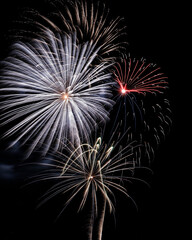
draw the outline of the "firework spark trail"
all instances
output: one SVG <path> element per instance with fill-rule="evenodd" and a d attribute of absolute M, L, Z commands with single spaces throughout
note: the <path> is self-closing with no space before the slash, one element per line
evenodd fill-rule
<path fill-rule="evenodd" d="M 164 80 L 168 78 L 165 75 L 159 71 L 161 69 L 158 67 L 154 67 L 154 65 L 150 63 L 148 64 L 143 60 L 132 60 L 130 57 L 129 60 L 125 59 L 123 59 L 124 65 L 124 69 L 122 69 L 122 66 L 118 63 L 115 67 L 116 71 L 115 76 L 116 80 L 120 87 L 120 90 L 122 95 L 133 92 L 134 93 L 139 93 L 146 94 L 147 92 L 154 93 L 162 93 L 163 90 L 167 88 L 167 82 Z"/>
<path fill-rule="evenodd" d="M 93 42 L 77 45 L 76 34 L 69 37 L 58 34 L 56 35 L 49 31 L 44 33 L 47 37 L 43 39 L 35 39 L 29 43 L 18 42 L 13 45 L 13 49 L 9 57 L 2 62 L 4 67 L 1 79 L 2 88 L 1 89 L 3 103 L 0 108 L 3 113 L 1 116 L 2 121 L 1 126 L 12 122 L 17 123 L 7 131 L 4 136 L 14 135 L 15 139 L 12 145 L 21 140 L 23 144 L 31 142 L 28 154 L 30 155 L 33 150 L 43 146 L 43 154 L 46 154 L 50 147 L 54 142 L 54 149 L 58 151 L 61 141 L 69 138 L 73 143 L 78 145 L 81 138 L 87 140 L 92 129 L 100 122 L 105 122 L 108 116 L 108 110 L 112 105 L 113 101 L 110 98 L 110 85 L 111 74 L 105 72 L 110 65 L 102 63 L 96 66 L 90 66 L 97 54 Z"/>
<path fill-rule="evenodd" d="M 117 84 L 117 99 L 116 103 L 118 114 L 114 121 L 115 125 L 119 118 L 124 120 L 124 130 L 129 126 L 132 128 L 134 138 L 141 142 L 143 146 L 141 151 L 148 160 L 154 157 L 154 148 L 156 148 L 169 130 L 171 123 L 171 119 L 170 117 L 171 113 L 169 101 L 164 96 L 165 91 L 168 87 L 167 77 L 160 71 L 160 68 L 153 64 L 147 62 L 143 59 L 139 60 L 125 57 L 121 59 L 121 63 L 116 64 L 114 72 L 114 78 Z"/>
<path fill-rule="evenodd" d="M 49 190 L 42 196 L 39 206 L 40 206 L 52 198 L 62 193 L 63 194 L 70 193 L 70 195 L 59 215 L 60 216 L 69 203 L 70 204 L 75 197 L 81 196 L 78 211 L 83 209 L 87 201 L 90 201 L 92 205 L 92 211 L 88 235 L 89 240 L 92 240 L 94 223 L 97 218 L 98 222 L 97 240 L 101 240 L 102 236 L 105 214 L 108 206 L 110 213 L 115 211 L 115 207 L 112 200 L 115 199 L 113 190 L 116 190 L 124 194 L 131 199 L 135 203 L 133 199 L 128 194 L 126 189 L 123 185 L 123 181 L 128 181 L 130 182 L 136 180 L 143 181 L 134 177 L 134 172 L 136 168 L 140 168 L 135 158 L 135 150 L 133 150 L 139 146 L 134 142 L 129 143 L 126 147 L 122 148 L 119 141 L 111 143 L 102 142 L 101 137 L 98 137 L 93 145 L 88 143 L 80 145 L 78 148 L 74 149 L 72 145 L 68 145 L 69 157 L 60 151 L 53 155 L 52 162 L 47 164 L 42 164 L 49 168 L 38 175 L 30 183 L 40 182 L 38 181 L 58 180 L 58 182 L 53 184 Z M 98 202 L 102 199 L 103 197 L 103 207 L 98 206 Z M 79 151 L 79 147 L 81 147 L 82 151 Z M 126 176 L 121 174 L 126 172 Z M 67 146 L 65 148 L 66 151 Z"/>
<path fill-rule="evenodd" d="M 121 36 L 126 34 L 125 30 L 125 26 L 121 24 L 122 20 L 120 17 L 114 18 L 116 19 L 111 18 L 109 9 L 106 7 L 105 3 L 101 2 L 93 3 L 92 1 L 88 2 L 83 0 L 76 0 L 72 1 L 68 1 L 64 3 L 63 1 L 56 1 L 48 3 L 48 7 L 51 7 L 52 11 L 46 14 L 46 12 L 42 13 L 32 10 L 26 11 L 26 15 L 21 21 L 22 27 L 25 21 L 27 29 L 22 31 L 20 28 L 20 35 L 17 31 L 17 37 L 25 38 L 33 36 L 40 37 L 44 37 L 44 32 L 48 30 L 52 30 L 54 32 L 66 35 L 70 35 L 70 34 L 75 32 L 77 36 L 77 40 L 80 44 L 84 43 L 88 41 L 93 41 L 95 45 L 95 49 L 98 49 L 97 61 L 110 61 L 115 58 L 114 53 L 119 51 L 124 48 L 126 43 L 121 40 Z M 34 28 L 35 26 L 37 29 L 30 32 L 28 30 L 28 24 Z"/>

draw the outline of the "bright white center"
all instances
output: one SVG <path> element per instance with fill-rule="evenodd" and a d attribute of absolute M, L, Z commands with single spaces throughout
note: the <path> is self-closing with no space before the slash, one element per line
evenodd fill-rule
<path fill-rule="evenodd" d="M 68 94 L 64 93 L 62 93 L 61 96 L 62 100 L 65 100 L 63 101 L 68 100 L 68 96 L 69 98 Z"/>
<path fill-rule="evenodd" d="M 123 94 L 127 92 L 125 91 L 127 90 L 123 89 L 121 91 Z"/>

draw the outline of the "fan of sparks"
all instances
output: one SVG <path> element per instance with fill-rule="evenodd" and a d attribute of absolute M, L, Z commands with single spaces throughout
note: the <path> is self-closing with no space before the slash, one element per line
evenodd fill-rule
<path fill-rule="evenodd" d="M 111 74 L 105 72 L 109 65 L 105 63 L 101 63 L 95 66 L 91 66 L 92 62 L 97 55 L 98 50 L 93 50 L 95 44 L 91 42 L 80 45 L 77 44 L 76 34 L 69 36 L 59 34 L 55 35 L 49 30 L 44 39 L 35 39 L 29 43 L 18 42 L 13 45 L 11 54 L 2 63 L 4 67 L 0 82 L 4 85 L 1 89 L 3 101 L 1 108 L 4 112 L 1 118 L 3 126 L 14 121 L 14 126 L 7 130 L 4 136 L 15 135 L 14 144 L 21 140 L 22 144 L 29 142 L 31 143 L 28 151 L 28 155 L 37 147 L 43 146 L 43 152 L 45 155 L 51 146 L 58 150 L 61 141 L 68 139 L 76 145 L 78 145 L 82 139 L 88 140 L 92 128 L 96 126 L 98 122 L 105 122 L 108 115 L 108 110 L 112 105 L 112 100 L 110 100 L 110 85 Z"/>
<path fill-rule="evenodd" d="M 60 194 L 67 194 L 69 197 L 59 215 L 63 212 L 66 207 L 72 200 L 78 196 L 79 202 L 79 207 L 78 211 L 82 210 L 87 201 L 91 201 L 92 207 L 88 235 L 88 239 L 92 240 L 94 221 L 96 218 L 98 221 L 98 234 L 97 239 L 101 240 L 102 236 L 105 213 L 108 206 L 110 212 L 115 212 L 113 201 L 115 199 L 114 190 L 118 191 L 130 198 L 133 202 L 135 204 L 134 200 L 130 197 L 126 189 L 123 185 L 123 181 L 127 181 L 131 182 L 135 180 L 142 180 L 134 178 L 134 172 L 137 167 L 139 167 L 136 157 L 136 149 L 139 147 L 135 141 L 129 142 L 124 148 L 120 143 L 120 139 L 117 141 L 109 141 L 108 143 L 102 142 L 102 138 L 98 137 L 93 145 L 89 143 L 82 144 L 75 148 L 70 144 L 64 148 L 68 151 L 68 153 L 58 152 L 51 157 L 49 161 L 42 163 L 42 165 L 49 167 L 36 177 L 31 183 L 42 181 L 58 181 L 42 196 L 41 201 L 39 206 Z M 97 203 L 101 201 L 102 207 Z"/>
<path fill-rule="evenodd" d="M 137 141 L 142 143 L 143 147 L 141 148 L 145 156 L 149 159 L 154 156 L 154 147 L 159 145 L 162 138 L 164 139 L 166 134 L 169 130 L 171 123 L 171 113 L 169 101 L 164 96 L 165 91 L 168 87 L 167 78 L 164 73 L 162 73 L 160 68 L 156 64 L 148 63 L 143 59 L 137 59 L 129 57 L 123 57 L 120 63 L 115 64 L 114 77 L 117 84 L 116 86 L 117 90 L 116 104 L 118 113 L 115 122 L 119 121 L 121 118 L 124 122 L 124 128 L 131 127 L 133 135 Z"/>
<path fill-rule="evenodd" d="M 116 71 L 115 76 L 116 80 L 119 85 L 120 89 L 120 94 L 125 95 L 129 93 L 137 93 L 146 94 L 147 92 L 152 93 L 161 93 L 166 87 L 167 89 L 167 82 L 164 80 L 168 78 L 161 72 L 160 71 L 160 67 L 156 67 L 152 64 L 150 63 L 146 64 L 146 62 L 144 59 L 138 60 L 130 58 L 129 59 L 123 58 L 122 60 L 123 64 L 118 63 L 115 67 Z"/>
<path fill-rule="evenodd" d="M 125 48 L 126 43 L 120 37 L 126 35 L 125 26 L 121 23 L 123 19 L 119 17 L 111 18 L 109 9 L 106 6 L 104 2 L 96 2 L 83 0 L 67 1 L 65 2 L 57 0 L 48 4 L 47 7 L 48 9 L 51 5 L 51 12 L 46 13 L 46 12 L 41 13 L 41 11 L 31 10 L 26 12 L 23 16 L 21 23 L 22 28 L 17 30 L 16 36 L 26 39 L 31 39 L 31 37 L 44 37 L 44 31 L 50 30 L 54 32 L 66 35 L 70 35 L 72 33 L 76 33 L 78 43 L 84 43 L 91 40 L 94 44 L 93 48 L 98 49 L 98 54 L 95 60 L 100 61 L 111 61 L 115 59 L 115 53 L 116 53 Z M 23 22 L 27 23 L 26 26 L 23 26 Z M 34 29 L 31 33 L 28 29 Z"/>

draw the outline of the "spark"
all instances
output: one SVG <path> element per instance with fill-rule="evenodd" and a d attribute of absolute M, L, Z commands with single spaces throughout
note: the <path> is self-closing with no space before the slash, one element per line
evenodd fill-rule
<path fill-rule="evenodd" d="M 128 91 L 124 88 L 122 88 L 121 91 L 122 94 L 124 94 Z"/>
<path fill-rule="evenodd" d="M 61 93 L 61 96 L 62 100 L 67 101 L 69 99 L 69 95 L 65 93 Z"/>
<path fill-rule="evenodd" d="M 88 180 L 91 180 L 95 177 L 91 175 L 91 176 L 88 177 Z"/>

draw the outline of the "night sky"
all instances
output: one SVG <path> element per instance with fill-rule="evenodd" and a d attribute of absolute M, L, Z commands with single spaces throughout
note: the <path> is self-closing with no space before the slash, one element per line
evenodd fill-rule
<path fill-rule="evenodd" d="M 179 150 L 182 148 L 179 142 L 182 141 L 180 135 L 180 118 L 177 95 L 178 91 L 178 77 L 175 71 L 179 64 L 175 60 L 175 55 L 173 55 L 175 43 L 175 28 L 177 27 L 178 21 L 173 7 L 161 1 L 151 3 L 143 1 L 144 2 L 117 0 L 119 1 L 108 1 L 112 15 L 125 17 L 124 21 L 127 26 L 127 39 L 129 43 L 129 51 L 135 56 L 148 58 L 150 60 L 157 63 L 168 77 L 169 87 L 168 96 L 171 104 L 173 125 L 171 126 L 171 130 L 166 139 L 160 146 L 156 152 L 156 156 L 154 160 L 151 164 L 152 174 L 148 172 L 141 172 L 141 177 L 150 184 L 150 188 L 144 184 L 138 183 L 129 186 L 128 191 L 138 205 L 138 211 L 131 201 L 123 196 L 117 194 L 115 221 L 113 215 L 107 214 L 104 225 L 103 240 L 146 240 L 173 239 L 177 236 L 184 233 L 181 226 L 183 221 L 181 217 L 182 207 L 182 192 L 178 167 L 182 164 Z M 38 200 L 47 187 L 45 182 L 23 187 L 27 183 L 26 178 L 36 172 L 37 168 L 22 165 L 22 152 L 16 147 L 10 151 L 6 152 L 4 150 L 6 144 L 2 143 L 0 147 L 0 218 L 1 222 L 0 227 L 0 240 L 7 240 L 17 238 L 21 240 L 26 239 L 86 239 L 86 231 L 88 223 L 89 210 L 85 209 L 77 215 L 77 205 L 76 201 L 69 205 L 60 218 L 56 222 L 55 220 L 62 206 L 65 197 L 61 195 L 56 199 L 51 200 L 40 208 L 36 208 Z M 25 6 L 38 6 L 40 9 L 44 7 L 41 0 L 35 1 L 13 1 L 7 0 L 5 4 L 0 8 L 0 27 L 1 31 L 0 40 L 0 55 L 1 59 L 6 56 L 8 47 L 10 41 L 7 37 L 7 31 L 11 29 L 12 21 L 17 15 L 17 8 Z M 34 156 L 36 161 L 39 156 Z"/>

